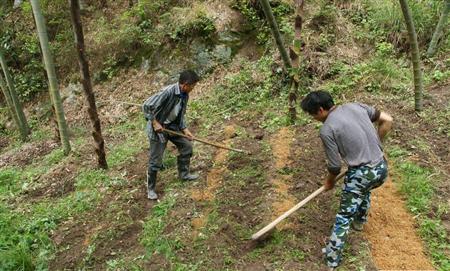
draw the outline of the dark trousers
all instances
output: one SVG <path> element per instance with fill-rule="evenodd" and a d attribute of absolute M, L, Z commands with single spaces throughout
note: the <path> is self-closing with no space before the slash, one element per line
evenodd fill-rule
<path fill-rule="evenodd" d="M 172 136 L 166 134 L 165 137 L 167 139 L 164 143 L 160 140 L 154 140 L 150 139 L 149 163 L 148 168 L 148 172 L 153 171 L 157 171 L 161 169 L 162 165 L 163 155 L 167 145 L 167 141 L 171 141 L 177 148 L 179 152 L 179 154 L 177 158 L 179 162 L 182 161 L 189 161 L 192 155 L 193 151 L 192 142 L 186 138 L 179 136 Z"/>

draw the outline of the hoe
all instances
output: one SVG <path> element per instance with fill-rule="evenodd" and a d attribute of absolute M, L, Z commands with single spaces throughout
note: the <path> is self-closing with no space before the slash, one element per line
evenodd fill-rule
<path fill-rule="evenodd" d="M 260 240 L 264 239 L 270 235 L 270 234 L 274 229 L 277 224 L 278 224 L 287 217 L 289 216 L 307 203 L 318 195 L 325 190 L 325 186 L 322 186 L 306 198 L 290 209 L 284 213 L 272 222 L 266 226 L 256 233 L 251 236 L 252 240 Z M 335 179 L 335 181 L 339 180 L 341 178 L 345 175 L 346 171 L 342 171 Z"/>

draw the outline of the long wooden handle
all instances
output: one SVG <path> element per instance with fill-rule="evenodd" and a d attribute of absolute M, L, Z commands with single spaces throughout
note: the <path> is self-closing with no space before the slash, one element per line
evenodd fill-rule
<path fill-rule="evenodd" d="M 193 140 L 209 145 L 219 148 L 225 149 L 242 153 L 249 154 L 250 154 L 249 152 L 244 150 L 232 148 L 225 146 L 221 145 L 201 139 L 194 137 L 193 136 Z M 163 127 L 163 131 L 167 132 L 171 134 L 181 136 L 186 138 L 190 138 L 189 137 L 181 133 L 171 130 L 164 128 Z"/>
<path fill-rule="evenodd" d="M 306 198 L 290 209 L 284 213 L 272 222 L 256 233 L 252 235 L 251 239 L 255 240 L 259 238 L 272 229 L 279 223 L 294 212 L 303 206 L 318 195 L 325 190 L 325 186 L 321 186 L 321 187 L 311 194 Z M 339 180 L 341 178 L 345 175 L 346 171 L 342 171 L 335 179 L 335 181 Z"/>

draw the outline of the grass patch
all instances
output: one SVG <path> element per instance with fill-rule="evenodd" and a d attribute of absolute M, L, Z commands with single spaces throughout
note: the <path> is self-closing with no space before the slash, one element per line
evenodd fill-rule
<path fill-rule="evenodd" d="M 273 72 L 273 66 L 276 65 L 272 55 L 263 56 L 263 57 L 256 62 L 251 62 L 246 60 L 242 60 L 239 71 L 228 74 L 225 78 L 224 82 L 213 89 L 211 95 L 201 100 L 193 101 L 190 104 L 189 114 L 193 120 L 201 120 L 201 130 L 206 131 L 210 131 L 219 122 L 230 119 L 234 115 L 242 111 L 247 113 L 240 116 L 248 120 L 260 119 L 261 127 L 273 131 L 288 124 L 287 111 L 288 113 L 288 105 L 287 100 L 289 88 L 288 82 L 281 72 Z"/>
<path fill-rule="evenodd" d="M 400 190 L 403 194 L 407 195 L 407 206 L 409 210 L 415 214 L 419 214 L 421 213 L 428 212 L 430 208 L 430 203 L 434 194 L 433 185 L 428 177 L 431 175 L 431 171 L 427 169 L 410 162 L 403 162 L 398 165 L 402 179 Z"/>
<path fill-rule="evenodd" d="M 107 162 L 109 166 L 109 167 L 113 168 L 128 161 L 130 161 L 134 159 L 134 155 L 135 155 L 141 151 L 145 147 L 142 143 L 142 141 L 131 138 L 131 140 L 127 141 L 126 140 L 123 144 L 114 146 L 107 156 Z"/>
<path fill-rule="evenodd" d="M 158 253 L 164 255 L 168 260 L 172 261 L 176 261 L 176 256 L 174 250 L 180 248 L 181 244 L 179 241 L 169 238 L 164 234 L 164 230 L 167 223 L 166 219 L 169 212 L 174 206 L 176 202 L 176 197 L 170 194 L 165 196 L 163 200 L 153 207 L 152 213 L 144 224 L 143 229 L 141 241 L 142 245 L 147 249 L 148 255 L 152 255 L 154 253 Z"/>
<path fill-rule="evenodd" d="M 105 191 L 110 187 L 122 183 L 121 178 L 111 178 L 102 170 L 84 170 L 75 179 L 76 191 L 63 198 L 55 199 L 44 199 L 38 203 L 30 204 L 24 201 L 16 206 L 9 206 L 4 200 L 0 204 L 0 270 L 43 270 L 48 269 L 48 261 L 52 258 L 55 248 L 50 238 L 51 233 L 56 229 L 61 222 L 93 208 L 97 205 L 101 198 L 101 191 Z M 61 150 L 57 149 L 23 169 L 15 168 L 7 168 L 0 171 L 0 194 L 3 199 L 16 196 L 30 185 L 35 178 L 43 174 L 66 159 Z"/>
<path fill-rule="evenodd" d="M 352 92 L 356 91 L 379 92 L 388 90 L 395 93 L 404 93 L 407 89 L 409 82 L 411 81 L 409 69 L 405 59 L 395 56 L 394 48 L 392 44 L 387 42 L 381 42 L 376 44 L 375 53 L 373 57 L 355 65 L 348 65 L 338 60 L 330 69 L 329 74 L 333 79 L 323 84 L 319 89 L 327 90 L 335 94 L 340 94 L 345 93 L 351 90 Z"/>
<path fill-rule="evenodd" d="M 417 217 L 419 225 L 419 232 L 421 236 L 426 243 L 429 251 L 431 255 L 434 266 L 441 270 L 450 270 L 450 262 L 446 254 L 450 247 L 447 241 L 447 233 L 440 218 L 442 214 L 448 212 L 448 208 L 441 207 L 447 203 L 439 203 L 435 201 L 436 198 L 434 186 L 440 181 L 438 175 L 431 169 L 422 167 L 406 160 L 406 152 L 398 148 L 393 148 L 389 153 L 394 160 L 395 174 L 399 176 L 400 182 L 400 191 L 406 197 L 407 208 Z M 433 212 L 432 207 L 437 207 L 438 212 Z"/>

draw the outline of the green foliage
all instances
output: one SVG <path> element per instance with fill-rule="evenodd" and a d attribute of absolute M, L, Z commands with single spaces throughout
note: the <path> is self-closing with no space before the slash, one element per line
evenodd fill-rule
<path fill-rule="evenodd" d="M 106 174 L 104 170 L 98 169 L 99 170 L 94 170 L 84 171 L 79 174 L 76 179 L 76 188 L 79 190 L 91 189 L 106 186 L 109 181 L 109 177 Z"/>
<path fill-rule="evenodd" d="M 20 187 L 19 182 L 21 177 L 21 173 L 19 169 L 17 168 L 7 167 L 9 168 L 5 168 L 0 171 L 0 195 L 7 193 L 13 193 L 18 191 Z"/>
<path fill-rule="evenodd" d="M 447 232 L 440 219 L 431 219 L 427 218 L 421 221 L 420 228 L 420 234 L 424 240 L 426 240 L 433 257 L 433 261 L 434 265 L 439 266 L 439 270 L 450 270 L 450 261 L 448 257 L 445 252 L 449 250 L 450 246 L 448 242 Z"/>
<path fill-rule="evenodd" d="M 436 198 L 434 187 L 440 180 L 437 174 L 426 168 L 417 165 L 404 159 L 408 153 L 399 148 L 394 148 L 389 151 L 389 156 L 393 158 L 395 162 L 395 172 L 400 174 L 401 183 L 400 184 L 400 191 L 406 196 L 408 209 L 415 214 L 418 219 L 420 226 L 419 230 L 422 237 L 426 242 L 428 248 L 432 256 L 433 264 L 440 270 L 449 270 L 450 263 L 446 253 L 450 248 L 448 241 L 447 233 L 442 223 L 441 216 L 448 213 L 448 207 L 445 202 L 441 203 L 433 200 Z"/>
<path fill-rule="evenodd" d="M 288 105 L 287 100 L 288 86 L 286 78 L 283 74 L 276 72 L 272 70 L 275 64 L 271 56 L 265 56 L 254 63 L 243 61 L 238 71 L 225 76 L 223 83 L 214 88 L 213 93 L 210 98 L 200 101 L 192 101 L 190 104 L 190 110 L 189 114 L 195 119 L 200 118 L 203 120 L 201 124 L 204 128 L 208 129 L 214 125 L 218 120 L 223 118 L 227 119 L 233 114 L 243 110 L 248 112 L 245 117 L 251 119 L 257 116 L 262 127 L 274 130 L 281 126 L 285 126 L 288 122 L 286 115 Z"/>
<path fill-rule="evenodd" d="M 15 32 L 10 28 L 6 28 L 0 37 L 0 45 L 5 51 L 5 56 L 7 59 L 15 85 L 16 90 L 19 96 L 25 100 L 29 100 L 34 97 L 34 95 L 44 90 L 46 90 L 47 86 L 45 75 L 43 72 L 43 65 L 40 56 L 40 49 L 38 41 L 35 35 L 30 34 L 26 32 Z"/>
<path fill-rule="evenodd" d="M 328 74 L 330 76 L 335 77 L 335 79 L 324 84 L 319 88 L 324 89 L 336 94 L 351 91 L 360 91 L 377 92 L 381 91 L 396 92 L 401 92 L 405 90 L 407 85 L 410 80 L 410 75 L 402 59 L 395 60 L 394 52 L 392 44 L 384 42 L 376 43 L 376 48 L 375 55 L 365 61 L 352 66 L 346 64 L 338 61 L 332 65 Z"/>
<path fill-rule="evenodd" d="M 399 168 L 401 169 L 403 180 L 402 178 L 401 190 L 403 193 L 408 195 L 407 206 L 412 212 L 416 214 L 425 212 L 429 210 L 430 205 L 430 201 L 433 195 L 433 187 L 428 177 L 431 174 L 429 170 L 418 166 L 412 163 L 407 162 L 401 164 Z"/>
<path fill-rule="evenodd" d="M 173 40 L 177 41 L 181 41 L 187 39 L 188 37 L 192 37 L 199 36 L 205 38 L 210 38 L 213 33 L 215 33 L 216 29 L 213 20 L 208 17 L 204 14 L 200 14 L 194 19 L 184 24 L 176 26 L 174 31 L 172 32 L 170 36 Z"/>
<path fill-rule="evenodd" d="M 352 19 L 354 23 L 359 25 L 362 21 L 363 29 L 369 34 L 362 34 L 374 41 L 387 41 L 394 44 L 397 47 L 404 48 L 408 48 L 408 37 L 402 33 L 407 33 L 403 16 L 398 1 L 372 0 L 364 0 L 361 7 L 355 10 L 349 10 L 349 15 Z M 414 22 L 420 46 L 427 46 L 430 40 L 436 25 L 439 19 L 440 12 L 444 1 L 429 0 L 421 1 L 408 0 L 408 4 L 410 8 Z"/>
<path fill-rule="evenodd" d="M 233 0 L 230 6 L 235 9 L 239 11 L 246 19 L 248 24 L 248 32 L 258 29 L 257 36 L 257 44 L 264 44 L 271 38 L 271 34 L 270 29 L 268 25 L 263 11 L 260 5 L 259 1 L 237 0 Z M 292 37 L 293 30 L 292 25 L 289 26 L 289 22 L 286 15 L 291 14 L 293 10 L 292 6 L 285 2 L 276 0 L 274 1 L 269 1 L 273 13 L 279 25 L 280 32 L 290 34 Z"/>
<path fill-rule="evenodd" d="M 136 154 L 143 149 L 144 145 L 142 141 L 136 140 L 125 141 L 123 145 L 116 145 L 109 153 L 107 157 L 107 161 L 108 165 L 112 168 L 127 161 L 132 160 L 134 159 L 134 155 Z"/>
<path fill-rule="evenodd" d="M 167 216 L 171 208 L 175 205 L 176 201 L 175 197 L 172 195 L 166 195 L 163 200 L 153 207 L 152 214 L 144 224 L 141 242 L 146 249 L 149 255 L 151 255 L 156 252 L 165 256 L 166 258 L 174 260 L 175 258 L 174 250 L 180 247 L 181 244 L 176 240 L 171 239 L 166 237 L 163 232 L 166 225 L 165 219 Z"/>

